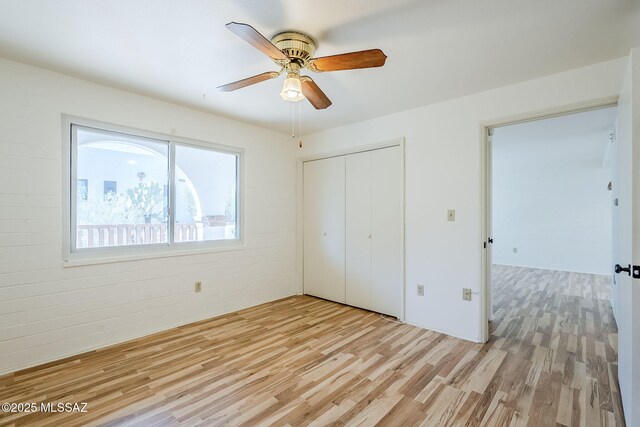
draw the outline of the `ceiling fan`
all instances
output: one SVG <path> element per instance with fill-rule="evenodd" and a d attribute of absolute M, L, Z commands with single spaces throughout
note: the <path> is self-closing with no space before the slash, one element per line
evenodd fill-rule
<path fill-rule="evenodd" d="M 316 46 L 312 38 L 304 33 L 289 31 L 276 34 L 270 41 L 250 25 L 242 23 L 231 22 L 225 25 L 229 30 L 271 58 L 275 63 L 281 67 L 280 71 L 270 71 L 220 86 L 216 89 L 225 92 L 233 91 L 251 85 L 275 78 L 286 72 L 286 77 L 281 95 L 285 101 L 296 102 L 306 98 L 317 109 L 324 109 L 330 106 L 332 102 L 309 76 L 301 76 L 300 72 L 303 68 L 313 72 L 324 72 L 384 66 L 387 57 L 380 48 L 317 58 L 313 57 Z"/>

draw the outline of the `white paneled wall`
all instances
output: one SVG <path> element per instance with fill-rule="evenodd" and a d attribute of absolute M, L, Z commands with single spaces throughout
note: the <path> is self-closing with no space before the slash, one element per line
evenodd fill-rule
<path fill-rule="evenodd" d="M 286 136 L 238 122 L 18 63 L 0 59 L 0 374 L 192 322 L 296 293 L 295 278 L 295 148 Z M 245 148 L 245 249 L 232 251 L 67 268 L 62 268 L 61 217 L 62 164 L 61 117 L 62 113 L 168 134 L 175 130 L 175 135 Z M 203 289 L 199 294 L 194 293 L 194 281 L 202 281 Z"/>

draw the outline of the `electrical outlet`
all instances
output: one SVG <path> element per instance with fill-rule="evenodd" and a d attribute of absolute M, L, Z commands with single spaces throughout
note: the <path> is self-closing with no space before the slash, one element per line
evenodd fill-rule
<path fill-rule="evenodd" d="M 417 295 L 420 296 L 424 296 L 424 285 L 417 285 Z"/>
<path fill-rule="evenodd" d="M 447 220 L 450 221 L 455 221 L 455 209 L 449 209 L 447 215 Z"/>
<path fill-rule="evenodd" d="M 518 253 L 518 248 L 516 247 L 513 248 L 513 253 Z"/>
<path fill-rule="evenodd" d="M 463 300 L 467 301 L 471 301 L 471 298 L 472 292 L 470 288 L 463 288 Z"/>
<path fill-rule="evenodd" d="M 194 291 L 197 293 L 201 292 L 202 285 L 200 281 L 196 282 L 195 283 Z"/>

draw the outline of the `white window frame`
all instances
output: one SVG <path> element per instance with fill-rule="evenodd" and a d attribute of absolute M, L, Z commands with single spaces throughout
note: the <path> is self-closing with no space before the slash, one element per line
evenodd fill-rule
<path fill-rule="evenodd" d="M 201 141 L 133 128 L 62 114 L 62 158 L 63 162 L 62 191 L 63 212 L 62 219 L 62 250 L 64 267 L 125 261 L 223 251 L 245 249 L 244 229 L 244 149 L 236 147 Z M 168 143 L 169 193 L 168 197 L 169 219 L 167 228 L 168 236 L 166 243 L 89 248 L 75 248 L 76 240 L 76 220 L 75 203 L 77 195 L 77 173 L 75 165 L 77 157 L 77 143 L 72 125 L 154 140 Z M 236 176 L 236 239 L 183 242 L 174 242 L 175 182 L 175 145 L 196 148 L 235 155 L 237 159 Z"/>

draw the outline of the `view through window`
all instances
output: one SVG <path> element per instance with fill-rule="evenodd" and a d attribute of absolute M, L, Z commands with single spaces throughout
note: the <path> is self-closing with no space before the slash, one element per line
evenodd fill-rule
<path fill-rule="evenodd" d="M 73 251 L 95 248 L 142 245 L 167 245 L 189 242 L 238 239 L 237 218 L 237 191 L 239 154 L 198 146 L 72 125 L 72 143 L 75 153 L 71 163 L 77 182 L 72 198 L 71 221 L 75 235 Z M 171 175 L 175 177 L 174 182 L 170 182 Z"/>

